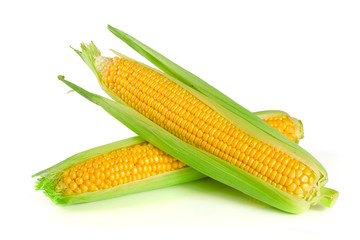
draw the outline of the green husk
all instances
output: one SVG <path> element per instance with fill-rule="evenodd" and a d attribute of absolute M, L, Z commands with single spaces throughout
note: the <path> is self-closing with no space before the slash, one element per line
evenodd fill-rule
<path fill-rule="evenodd" d="M 272 206 L 291 213 L 300 213 L 306 211 L 311 204 L 317 203 L 320 196 L 317 196 L 317 199 L 313 198 L 311 202 L 293 196 L 282 191 L 246 172 L 210 154 L 184 142 L 178 138 L 166 131 L 143 116 L 135 110 L 121 102 L 115 102 L 101 96 L 89 92 L 66 80 L 60 75 L 59 79 L 81 95 L 101 107 L 111 115 L 120 121 L 129 128 L 141 136 L 147 141 L 202 173 L 230 186 L 235 188 Z"/>
<path fill-rule="evenodd" d="M 206 176 L 189 167 L 161 174 L 137 181 L 131 182 L 113 187 L 108 189 L 74 195 L 66 195 L 61 192 L 56 191 L 56 186 L 62 174 L 68 169 L 77 164 L 85 161 L 91 158 L 122 148 L 145 142 L 145 140 L 137 136 L 108 144 L 78 153 L 51 167 L 35 174 L 31 177 L 40 177 L 36 184 L 36 190 L 43 190 L 44 192 L 55 204 L 66 205 L 89 202 L 112 198 L 134 193 L 142 192 L 192 181 L 206 177 Z"/>

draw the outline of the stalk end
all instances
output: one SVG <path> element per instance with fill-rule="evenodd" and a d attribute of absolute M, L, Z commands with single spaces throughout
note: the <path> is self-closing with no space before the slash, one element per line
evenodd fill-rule
<path fill-rule="evenodd" d="M 319 199 L 317 203 L 318 204 L 329 208 L 333 206 L 335 203 L 339 195 L 339 192 L 333 189 L 328 188 L 324 187 L 323 186 L 320 190 L 320 194 Z"/>

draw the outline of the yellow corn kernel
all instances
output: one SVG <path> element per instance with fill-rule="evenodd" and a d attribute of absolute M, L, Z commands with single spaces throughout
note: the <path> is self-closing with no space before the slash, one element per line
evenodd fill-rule
<path fill-rule="evenodd" d="M 315 174 L 309 167 L 304 165 L 305 169 L 298 176 L 293 174 L 294 166 L 301 166 L 300 162 L 277 149 L 248 135 L 183 88 L 155 71 L 128 59 L 115 57 L 109 60 L 107 65 L 101 73 L 103 84 L 129 105 L 163 128 L 184 141 L 208 152 L 237 166 L 244 164 L 244 169 L 258 178 L 263 179 L 277 187 L 292 194 L 297 195 L 301 187 L 305 193 L 311 190 L 311 186 L 302 188 L 303 181 L 297 181 L 297 179 L 304 179 L 304 175 L 311 179 L 310 184 L 315 183 Z M 291 120 L 284 117 L 266 119 L 268 122 L 291 138 L 295 131 L 290 124 Z M 277 172 L 275 182 L 265 176 L 268 167 Z M 293 182 L 300 185 L 286 187 Z M 158 167 L 159 173 L 164 171 L 162 166 Z M 294 178 L 287 178 L 289 173 Z M 231 142 L 225 142 L 231 138 Z M 270 160 L 276 159 L 275 163 Z"/>

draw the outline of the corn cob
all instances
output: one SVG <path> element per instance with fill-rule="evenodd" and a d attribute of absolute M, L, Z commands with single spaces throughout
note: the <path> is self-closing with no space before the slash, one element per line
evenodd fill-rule
<path fill-rule="evenodd" d="M 177 184 L 192 181 L 206 177 L 206 176 L 194 170 L 140 138 L 139 136 L 105 145 L 79 153 L 54 166 L 33 175 L 33 177 L 42 176 L 38 181 L 36 185 L 36 190 L 43 190 L 55 204 L 71 204 L 88 202 L 120 196 L 128 194 Z M 262 117 L 263 121 L 268 121 L 283 133 L 294 139 L 297 132 L 302 133 L 303 130 L 299 120 L 290 117 L 287 113 L 280 111 L 262 111 L 255 114 Z"/>
<path fill-rule="evenodd" d="M 324 168 L 313 156 L 265 123 L 258 117 L 239 105 L 233 106 L 234 110 L 217 103 L 225 100 L 219 96 L 211 99 L 178 80 L 126 57 L 104 58 L 93 43 L 87 46 L 82 45 L 83 52 L 77 52 L 95 73 L 102 87 L 116 102 L 111 101 L 98 95 L 92 94 L 59 76 L 59 79 L 83 96 L 100 106 L 147 141 L 200 172 L 284 211 L 295 213 L 300 213 L 306 211 L 310 205 L 319 204 L 330 207 L 335 201 L 338 195 L 337 191 L 323 187 L 327 181 L 327 174 Z"/>

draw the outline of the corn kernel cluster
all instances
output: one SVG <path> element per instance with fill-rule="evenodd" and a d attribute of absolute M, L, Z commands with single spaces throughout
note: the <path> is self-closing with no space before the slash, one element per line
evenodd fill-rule
<path fill-rule="evenodd" d="M 90 159 L 82 163 L 76 165 L 64 172 L 57 186 L 57 190 L 63 192 L 67 195 L 89 192 L 106 189 L 130 182 L 143 179 L 159 174 L 183 168 L 186 165 L 175 159 L 152 145 L 148 143 L 141 143 L 107 153 L 101 155 Z"/>
<path fill-rule="evenodd" d="M 296 139 L 295 125 L 294 124 L 290 116 L 275 116 L 274 117 L 270 117 L 263 120 L 266 122 L 282 133 L 286 136 L 293 141 Z"/>

